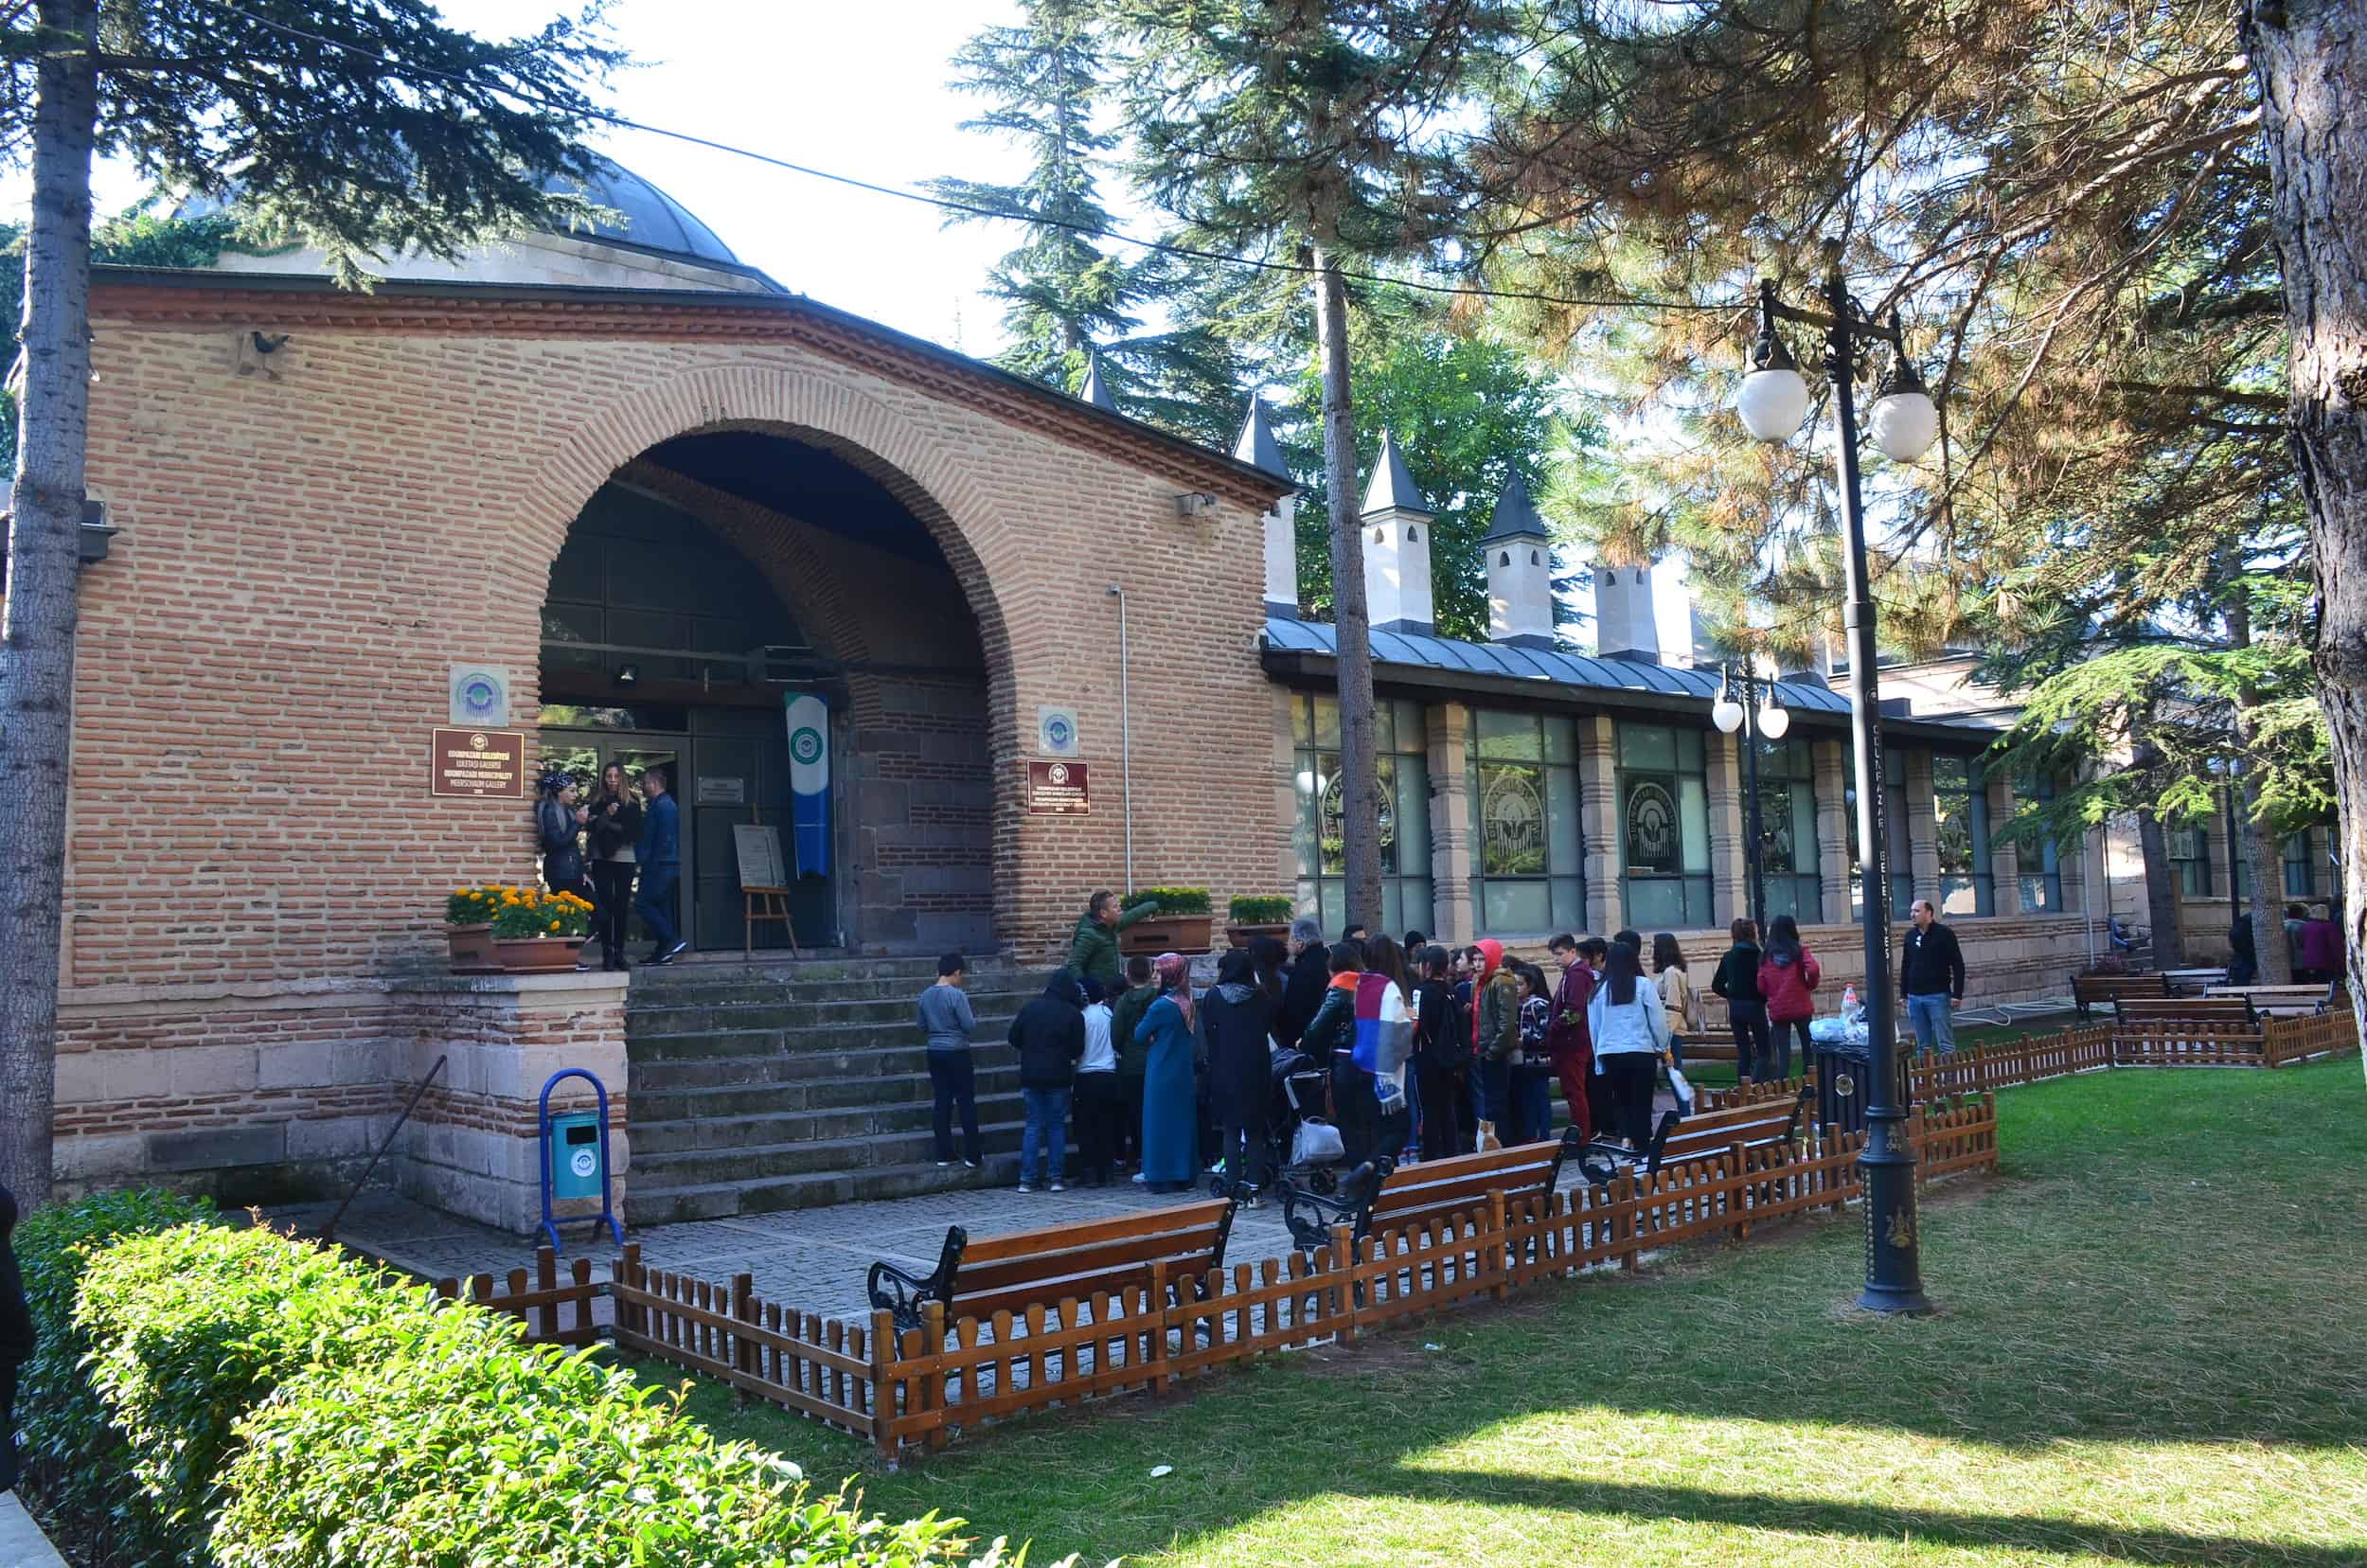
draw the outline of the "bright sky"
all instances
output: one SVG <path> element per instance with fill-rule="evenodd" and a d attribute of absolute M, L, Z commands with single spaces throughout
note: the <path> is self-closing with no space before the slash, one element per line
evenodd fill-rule
<path fill-rule="evenodd" d="M 614 79 L 607 106 L 632 118 L 899 187 L 941 175 L 1009 180 L 1022 170 L 1020 154 L 997 138 L 956 129 L 981 103 L 948 87 L 950 56 L 979 27 L 1017 18 L 1009 0 L 875 0 L 853 4 L 786 0 L 621 0 L 611 16 L 614 39 L 640 63 Z M 997 309 L 975 293 L 994 258 L 1016 243 L 1011 226 L 977 223 L 944 230 L 937 210 L 800 176 L 731 155 L 634 132 L 603 132 L 593 138 L 606 154 L 658 186 L 708 223 L 740 258 L 816 299 L 972 353 L 991 353 L 1001 342 Z M 566 0 L 442 0 L 447 18 L 482 34 L 511 34 L 535 28 Z M 144 193 L 128 168 L 103 170 L 96 189 L 102 212 L 116 211 Z M 21 171 L 8 183 L 6 206 L 21 212 L 27 191 Z"/>

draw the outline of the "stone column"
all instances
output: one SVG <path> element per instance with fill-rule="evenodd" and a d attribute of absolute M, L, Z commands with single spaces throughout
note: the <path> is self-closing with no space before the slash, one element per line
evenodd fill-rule
<path fill-rule="evenodd" d="M 1937 899 L 1939 865 L 1936 850 L 1936 820 L 1931 757 L 1929 749 L 1917 748 L 1905 753 L 1906 790 L 1908 798 L 1907 818 L 1910 841 L 1903 858 L 1895 846 L 1891 858 L 1894 866 L 1904 865 L 1911 872 L 1913 886 L 1912 898 Z M 1894 922 L 1907 919 L 1906 909 L 1894 908 L 1889 911 Z"/>
<path fill-rule="evenodd" d="M 1846 749 L 1840 741 L 1817 740 L 1812 743 L 1821 892 L 1824 923 L 1842 924 L 1850 920 L 1849 836 L 1852 830 L 1850 804 L 1846 796 L 1850 782 Z"/>
<path fill-rule="evenodd" d="M 1471 840 L 1468 756 L 1469 709 L 1460 704 L 1445 704 L 1425 708 L 1430 793 L 1429 797 L 1433 933 L 1445 944 L 1462 946 L 1475 940 L 1475 915 L 1470 895 L 1474 846 Z"/>
<path fill-rule="evenodd" d="M 2022 914 L 2019 883 L 2019 846 L 2011 841 L 2001 842 L 1998 831 L 2014 817 L 2017 797 L 2010 778 L 2001 774 L 1991 775 L 1985 784 L 1990 829 L 1990 864 L 1993 885 L 1993 914 L 2002 917 Z"/>
<path fill-rule="evenodd" d="M 1606 935 L 1624 925 L 1624 901 L 1619 882 L 1623 859 L 1617 795 L 1614 721 L 1605 716 L 1586 716 L 1577 721 L 1587 922 L 1592 931 Z"/>
<path fill-rule="evenodd" d="M 1711 872 L 1713 879 L 1713 908 L 1733 915 L 1750 914 L 1747 817 L 1741 736 L 1723 734 L 1713 727 L 1705 733 Z"/>

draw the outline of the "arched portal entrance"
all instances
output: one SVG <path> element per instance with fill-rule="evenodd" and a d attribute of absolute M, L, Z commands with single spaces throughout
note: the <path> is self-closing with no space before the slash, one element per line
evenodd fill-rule
<path fill-rule="evenodd" d="M 694 948 L 739 951 L 746 940 L 737 828 L 774 828 L 801 946 L 923 951 L 990 946 L 993 935 L 988 677 L 976 617 L 933 533 L 879 476 L 825 437 L 746 428 L 704 431 L 667 438 L 615 470 L 578 514 L 553 564 L 542 619 L 541 722 L 544 757 L 591 780 L 605 763 L 667 767 L 674 776 L 685 842 L 678 912 Z M 827 708 L 829 784 L 826 835 L 793 830 L 789 704 L 806 697 Z M 782 946 L 779 927 L 758 924 L 755 946 Z"/>

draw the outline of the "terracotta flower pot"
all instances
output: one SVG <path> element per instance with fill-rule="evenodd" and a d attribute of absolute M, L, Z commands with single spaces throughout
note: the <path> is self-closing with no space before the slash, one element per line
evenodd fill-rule
<path fill-rule="evenodd" d="M 1289 922 L 1242 925 L 1228 925 L 1226 932 L 1230 945 L 1235 948 L 1247 948 L 1258 936 L 1270 936 L 1279 939 L 1287 939 L 1290 929 Z"/>
<path fill-rule="evenodd" d="M 580 936 L 545 936 L 542 937 L 496 939 L 492 945 L 501 971 L 516 973 L 550 972 L 571 971 L 576 967 L 585 938 Z"/>
<path fill-rule="evenodd" d="M 492 971 L 500 967 L 494 952 L 491 923 L 486 922 L 469 925 L 447 925 L 451 967 L 456 972 L 477 972 Z"/>
<path fill-rule="evenodd" d="M 1141 919 L 1119 934 L 1122 953 L 1154 955 L 1165 953 L 1200 953 L 1208 952 L 1212 944 L 1213 915 L 1179 916 L 1155 915 Z"/>

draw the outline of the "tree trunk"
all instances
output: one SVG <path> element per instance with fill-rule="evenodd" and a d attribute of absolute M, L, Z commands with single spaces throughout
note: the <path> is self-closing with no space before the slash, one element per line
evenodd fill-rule
<path fill-rule="evenodd" d="M 2159 819 L 2147 811 L 2139 813 L 2139 834 L 2152 955 L 2155 969 L 2162 970 L 2182 967 L 2182 948 L 2179 919 L 2179 885 L 2175 878 L 2164 829 Z"/>
<path fill-rule="evenodd" d="M 2367 1027 L 2367 996 L 2360 971 L 2367 895 L 2367 7 L 2358 0 L 2257 0 L 2241 9 L 2244 41 L 2261 98 L 2263 139 L 2272 180 L 2272 227 L 2280 258 L 2288 329 L 2289 422 L 2307 506 L 2321 615 L 2315 667 L 2329 728 L 2338 803 L 2350 996 Z"/>
<path fill-rule="evenodd" d="M 5 620 L 0 622 L 0 777 L 8 781 L 9 807 L 0 816 L 0 1179 L 28 1209 L 46 1202 L 51 1185 L 55 1031 L 61 953 L 62 883 L 76 619 L 77 534 L 84 500 L 89 375 L 88 312 L 92 161 L 97 110 L 96 71 L 88 52 L 48 54 L 38 67 L 31 159 L 33 200 L 27 255 L 20 441 L 12 491 Z M 93 0 L 43 0 L 38 11 L 42 27 L 87 41 L 96 35 Z"/>
<path fill-rule="evenodd" d="M 2238 799 L 2240 821 L 2233 825 L 2238 841 L 2231 844 L 2231 857 L 2244 855 L 2251 889 L 2251 922 L 2258 966 L 2257 983 L 2267 985 L 2291 984 L 2291 960 L 2282 935 L 2282 864 L 2275 838 L 2263 830 L 2258 818 L 2259 792 L 2254 778 L 2239 771 Z M 2251 754 L 2259 693 L 2247 684 L 2238 686 L 2234 706 L 2238 759 Z M 2240 586 L 2232 597 L 2226 613 L 2230 644 L 2236 649 L 2248 648 L 2251 642 L 2248 597 Z"/>
<path fill-rule="evenodd" d="M 1315 251 L 1317 320 L 1323 372 L 1323 411 L 1326 480 L 1328 497 L 1341 750 L 1345 908 L 1346 921 L 1379 928 L 1382 917 L 1376 717 L 1358 494 L 1356 490 L 1357 446 L 1349 366 L 1345 286 L 1335 254 L 1321 247 Z"/>

